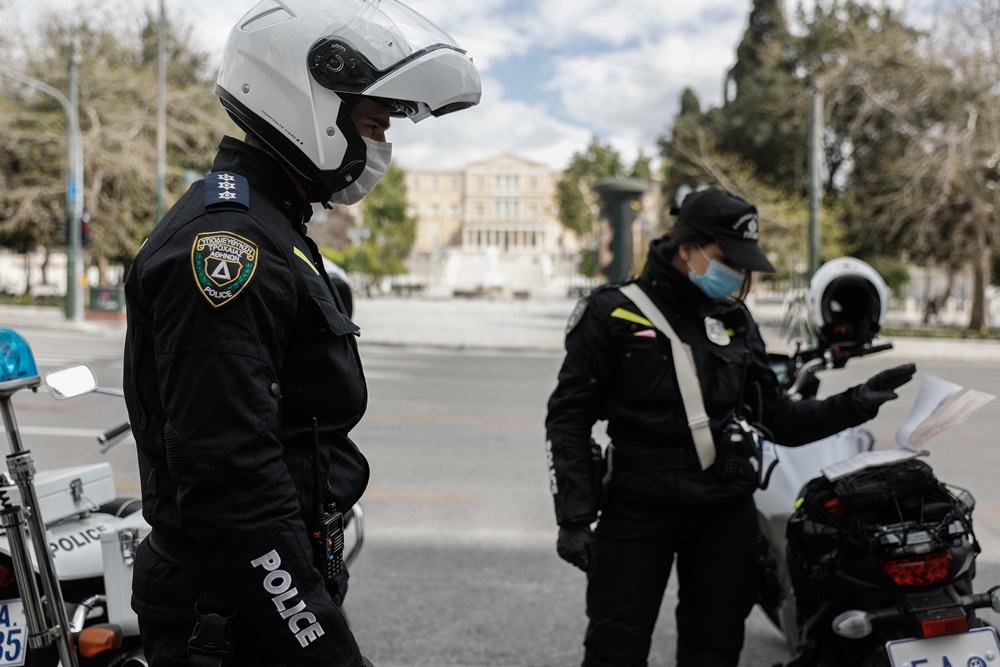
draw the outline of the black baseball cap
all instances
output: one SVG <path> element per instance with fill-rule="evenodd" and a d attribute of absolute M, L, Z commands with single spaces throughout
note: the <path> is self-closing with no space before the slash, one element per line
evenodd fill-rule
<path fill-rule="evenodd" d="M 759 223 L 757 209 L 747 201 L 725 190 L 718 188 L 709 188 L 686 196 L 680 208 L 671 211 L 679 216 L 673 228 L 688 228 L 706 236 L 719 246 L 728 261 L 741 268 L 752 271 L 775 272 L 774 268 L 758 245 Z"/>

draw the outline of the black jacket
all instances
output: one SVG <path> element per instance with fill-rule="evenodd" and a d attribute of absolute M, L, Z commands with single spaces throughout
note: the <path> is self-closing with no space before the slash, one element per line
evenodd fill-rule
<path fill-rule="evenodd" d="M 222 141 L 211 175 L 194 184 L 155 228 L 137 256 L 126 281 L 128 328 L 126 335 L 124 385 L 130 420 L 137 441 L 144 516 L 165 542 L 189 546 L 184 557 L 203 564 L 207 572 L 193 573 L 164 560 L 150 548 L 141 549 L 135 566 L 133 608 L 148 619 L 190 622 L 204 577 L 215 578 L 238 609 L 238 622 L 254 628 L 291 665 L 361 665 L 355 641 L 313 562 L 306 524 L 315 516 L 314 477 L 318 466 L 326 499 L 345 512 L 361 497 L 369 477 L 368 463 L 347 436 L 366 410 L 367 392 L 356 342 L 359 329 L 346 314 L 322 267 L 316 246 L 304 233 L 310 211 L 277 161 L 263 152 L 228 137 Z"/>
<path fill-rule="evenodd" d="M 551 489 L 554 496 L 558 523 L 563 526 L 595 521 L 599 512 L 591 448 L 591 433 L 596 420 L 607 420 L 607 430 L 616 451 L 661 448 L 679 449 L 692 464 L 671 474 L 672 492 L 678 503 L 715 503 L 747 498 L 757 486 L 754 476 L 722 480 L 711 470 L 700 470 L 677 384 L 669 339 L 644 321 L 639 309 L 618 288 L 621 284 L 604 285 L 580 302 L 570 321 L 565 341 L 566 355 L 548 405 L 546 424 Z M 692 350 L 705 404 L 716 442 L 734 411 L 772 430 L 777 443 L 788 446 L 809 443 L 874 417 L 861 413 L 853 399 L 853 389 L 827 399 L 792 402 L 784 396 L 768 363 L 763 341 L 755 322 L 742 304 L 712 300 L 670 263 L 662 239 L 652 243 L 646 269 L 636 281 Z M 706 329 L 706 316 L 720 320 L 731 338 L 727 346 L 711 342 Z"/>

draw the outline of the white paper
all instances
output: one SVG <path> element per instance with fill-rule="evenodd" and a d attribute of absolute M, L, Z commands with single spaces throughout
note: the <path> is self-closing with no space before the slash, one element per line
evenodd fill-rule
<path fill-rule="evenodd" d="M 896 448 L 895 449 L 870 451 L 860 453 L 852 457 L 823 468 L 822 473 L 828 480 L 833 481 L 852 473 L 871 467 L 886 465 L 918 456 L 922 453 L 910 449 Z"/>
<path fill-rule="evenodd" d="M 973 412 L 995 398 L 995 396 L 974 389 L 970 389 L 956 396 L 933 415 L 921 423 L 911 432 L 909 440 L 912 447 L 918 449 L 930 439 L 949 427 L 966 421 Z"/>
<path fill-rule="evenodd" d="M 939 407 L 961 391 L 964 387 L 932 375 L 923 375 L 916 399 L 909 415 L 900 426 L 896 434 L 896 442 L 900 447 L 915 451 L 919 449 L 919 444 L 912 442 L 912 434 L 917 427 L 931 416 Z"/>

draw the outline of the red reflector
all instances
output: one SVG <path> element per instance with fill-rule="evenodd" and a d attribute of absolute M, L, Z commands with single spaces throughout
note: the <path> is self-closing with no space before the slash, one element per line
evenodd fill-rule
<path fill-rule="evenodd" d="M 843 514 L 843 508 L 839 497 L 833 496 L 823 503 L 823 507 L 827 511 L 829 515 L 836 518 Z"/>
<path fill-rule="evenodd" d="M 952 559 L 951 554 L 948 551 L 930 554 L 898 560 L 880 561 L 881 568 L 892 580 L 897 586 L 925 586 L 942 580 L 947 577 Z"/>
<path fill-rule="evenodd" d="M 116 631 L 110 627 L 93 626 L 82 630 L 78 637 L 78 647 L 81 655 L 88 658 L 92 658 L 97 656 L 104 652 L 116 649 L 120 644 L 120 637 Z"/>
<path fill-rule="evenodd" d="M 924 637 L 927 638 L 945 635 L 964 633 L 968 631 L 968 625 L 967 618 L 964 614 L 957 617 L 931 620 L 921 622 L 921 627 Z"/>
<path fill-rule="evenodd" d="M 16 584 L 16 579 L 14 571 L 0 564 L 0 587 L 4 588 Z"/>

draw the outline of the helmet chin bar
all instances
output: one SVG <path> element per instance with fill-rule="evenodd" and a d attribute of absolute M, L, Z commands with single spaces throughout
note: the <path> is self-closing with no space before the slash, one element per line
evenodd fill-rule
<path fill-rule="evenodd" d="M 309 202 L 328 202 L 333 193 L 348 187 L 363 173 L 366 161 L 366 152 L 363 141 L 350 140 L 341 164 L 334 170 L 321 170 L 289 139 L 278 129 L 252 112 L 221 86 L 216 86 L 216 92 L 233 121 L 243 130 L 257 137 L 268 148 L 269 152 L 284 163 L 300 183 L 305 191 Z M 353 104 L 344 104 L 341 110 L 341 115 L 347 114 L 347 124 L 353 129 L 349 119 Z"/>

